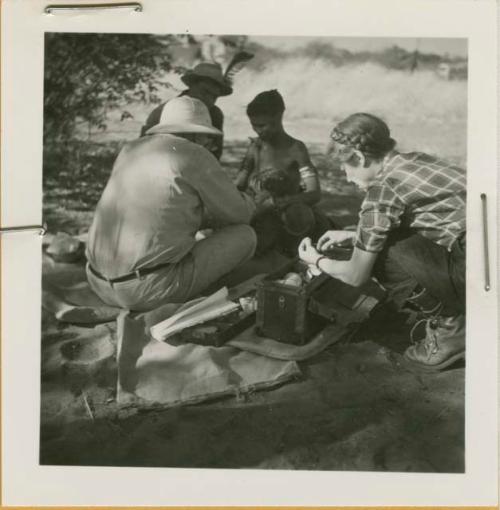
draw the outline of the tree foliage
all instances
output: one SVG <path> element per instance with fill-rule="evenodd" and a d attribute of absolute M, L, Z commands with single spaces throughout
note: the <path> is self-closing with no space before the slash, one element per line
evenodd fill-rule
<path fill-rule="evenodd" d="M 156 94 L 161 75 L 172 67 L 168 51 L 169 37 L 161 37 L 145 34 L 136 34 L 132 36 L 125 34 L 57 33 L 47 33 L 45 41 L 44 112 L 44 141 L 67 140 L 73 136 L 79 123 L 86 123 L 88 127 L 106 128 L 106 111 L 132 101 L 158 101 Z"/>

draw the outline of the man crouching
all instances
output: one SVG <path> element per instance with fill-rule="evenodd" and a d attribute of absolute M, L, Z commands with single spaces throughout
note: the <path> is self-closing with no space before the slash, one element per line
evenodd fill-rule
<path fill-rule="evenodd" d="M 201 293 L 210 285 L 252 257 L 256 247 L 256 236 L 249 224 L 255 206 L 250 198 L 238 191 L 209 149 L 221 132 L 212 126 L 207 108 L 201 101 L 186 96 L 169 101 L 163 110 L 159 124 L 149 130 L 146 136 L 125 145 L 117 157 L 109 180 L 98 204 L 90 230 L 87 251 L 87 276 L 92 289 L 108 304 L 135 311 L 147 311 L 166 303 L 184 302 Z M 209 227 L 215 231 L 209 236 L 197 241 L 197 232 Z"/>

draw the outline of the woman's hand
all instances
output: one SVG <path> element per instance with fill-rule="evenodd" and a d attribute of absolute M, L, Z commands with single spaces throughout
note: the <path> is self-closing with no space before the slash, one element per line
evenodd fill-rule
<path fill-rule="evenodd" d="M 356 232 L 350 231 L 345 231 L 331 230 L 322 235 L 318 241 L 316 247 L 319 253 L 323 252 L 336 245 L 346 245 L 349 241 L 351 245 L 356 235 Z"/>
<path fill-rule="evenodd" d="M 318 260 L 322 256 L 314 247 L 310 238 L 304 238 L 299 245 L 298 252 L 300 259 L 309 265 L 314 266 Z"/>

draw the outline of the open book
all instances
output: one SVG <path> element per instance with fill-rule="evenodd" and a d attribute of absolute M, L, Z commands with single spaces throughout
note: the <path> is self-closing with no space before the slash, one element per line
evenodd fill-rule
<path fill-rule="evenodd" d="M 165 320 L 151 327 L 150 332 L 153 338 L 159 341 L 163 341 L 174 334 L 182 330 L 235 311 L 240 305 L 228 299 L 228 289 L 224 287 L 208 297 L 199 299 L 188 303 L 172 316 Z"/>

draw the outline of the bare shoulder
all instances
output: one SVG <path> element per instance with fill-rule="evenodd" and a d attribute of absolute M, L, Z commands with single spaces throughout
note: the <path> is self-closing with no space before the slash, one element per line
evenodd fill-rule
<path fill-rule="evenodd" d="M 291 147 L 291 151 L 298 162 L 302 165 L 310 165 L 310 158 L 308 149 L 304 142 L 300 140 L 292 138 L 293 142 Z"/>

